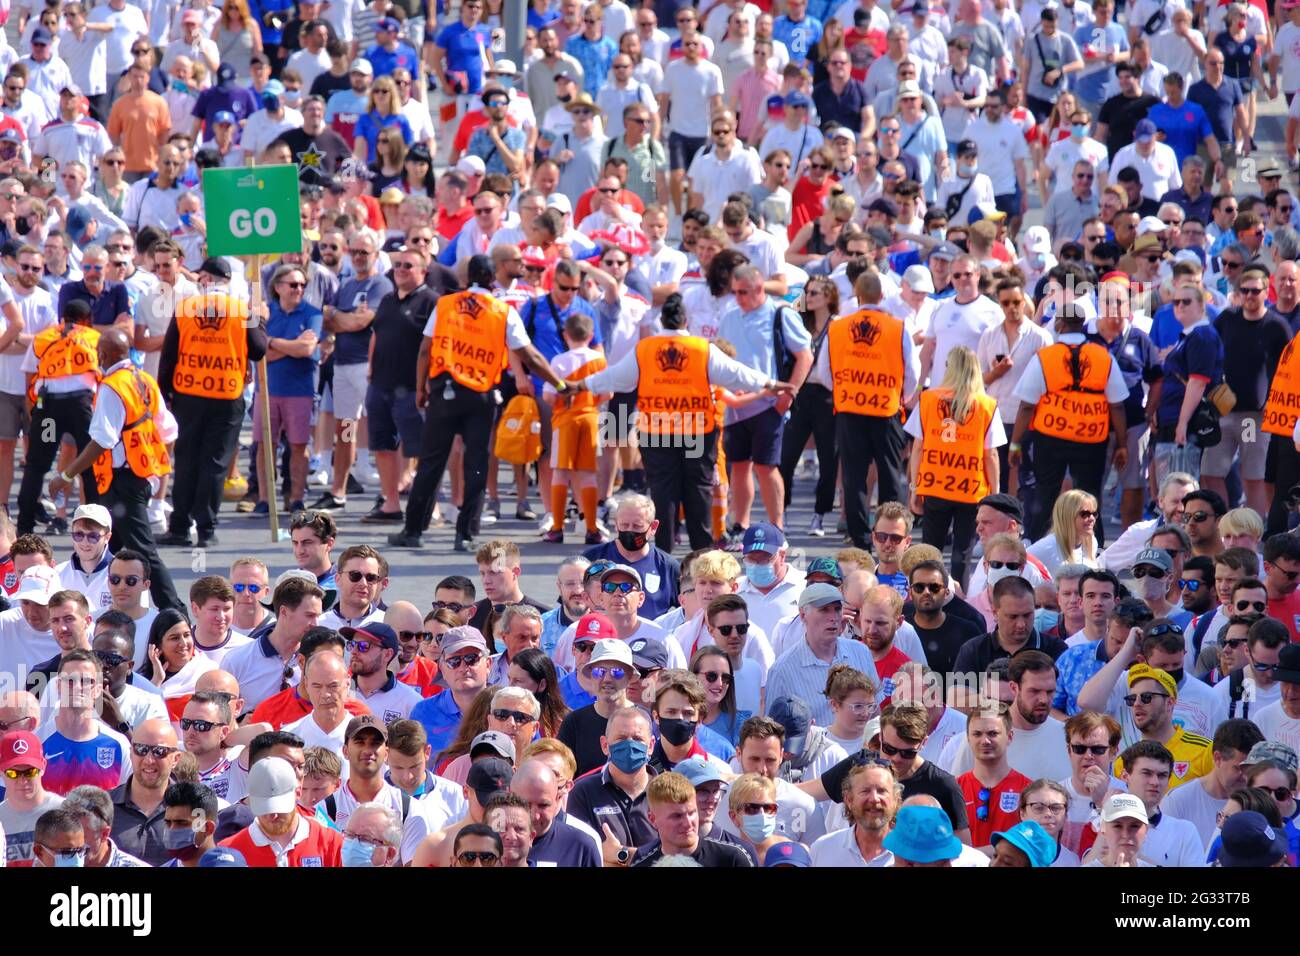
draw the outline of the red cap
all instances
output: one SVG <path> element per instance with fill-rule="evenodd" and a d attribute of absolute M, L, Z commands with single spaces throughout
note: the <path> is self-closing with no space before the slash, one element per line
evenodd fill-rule
<path fill-rule="evenodd" d="M 35 767 L 43 771 L 46 766 L 42 743 L 31 731 L 11 731 L 0 738 L 0 772 L 19 766 Z"/>
<path fill-rule="evenodd" d="M 605 614 L 597 612 L 591 612 L 582 616 L 577 623 L 574 640 L 592 640 L 613 639 L 617 638 L 615 626 Z"/>

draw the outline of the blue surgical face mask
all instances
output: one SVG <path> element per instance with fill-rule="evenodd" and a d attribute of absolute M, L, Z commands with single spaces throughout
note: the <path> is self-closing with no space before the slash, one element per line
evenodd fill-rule
<path fill-rule="evenodd" d="M 1048 631 L 1057 624 L 1058 612 L 1045 608 L 1038 608 L 1035 613 L 1035 629 L 1041 633 Z"/>
<path fill-rule="evenodd" d="M 86 854 L 84 850 L 80 853 L 74 854 L 66 854 L 55 851 L 52 854 L 55 868 L 84 868 Z"/>
<path fill-rule="evenodd" d="M 1090 128 L 1085 124 L 1073 124 L 1071 127 L 1071 134 L 1074 139 L 1082 139 L 1087 137 Z"/>
<path fill-rule="evenodd" d="M 617 741 L 610 745 L 609 750 L 610 762 L 621 772 L 630 774 L 640 771 L 646 764 L 648 760 L 648 745 L 640 740 L 630 738 Z"/>
<path fill-rule="evenodd" d="M 373 867 L 374 848 L 358 838 L 349 836 L 345 838 L 342 848 L 341 855 L 343 867 Z"/>
<path fill-rule="evenodd" d="M 183 852 L 194 847 L 194 832 L 190 827 L 176 829 L 164 828 L 163 833 L 163 839 L 164 847 L 169 851 L 176 853 Z"/>
<path fill-rule="evenodd" d="M 758 563 L 746 561 L 745 566 L 746 575 L 751 583 L 758 588 L 767 587 L 776 583 L 776 572 L 774 566 L 774 562 Z"/>
<path fill-rule="evenodd" d="M 744 834 L 755 844 L 760 843 L 772 837 L 776 829 L 776 814 L 760 813 L 759 814 L 747 815 L 742 815 L 742 823 Z"/>
<path fill-rule="evenodd" d="M 976 175 L 978 168 L 978 163 L 959 162 L 958 165 L 958 176 L 965 178 L 972 178 Z"/>

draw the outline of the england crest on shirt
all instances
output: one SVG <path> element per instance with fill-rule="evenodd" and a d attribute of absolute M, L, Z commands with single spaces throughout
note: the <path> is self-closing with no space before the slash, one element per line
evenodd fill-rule
<path fill-rule="evenodd" d="M 10 571 L 5 574 L 4 581 L 4 589 L 9 592 L 16 590 L 18 579 L 16 572 Z"/>
<path fill-rule="evenodd" d="M 1019 809 L 1020 801 L 1020 793 L 1015 791 L 1002 791 L 999 796 L 999 807 L 1002 812 L 1007 813 L 1014 813 Z"/>
<path fill-rule="evenodd" d="M 318 856 L 314 856 L 310 857 L 303 857 L 300 862 L 300 866 L 306 868 L 324 868 L 323 859 Z"/>
<path fill-rule="evenodd" d="M 112 768 L 116 760 L 117 752 L 115 748 L 111 747 L 98 747 L 96 750 L 96 759 L 99 766 L 104 769 Z"/>
<path fill-rule="evenodd" d="M 1173 772 L 1174 776 L 1180 779 L 1186 776 L 1189 769 L 1189 761 L 1176 761 L 1173 765 Z"/>

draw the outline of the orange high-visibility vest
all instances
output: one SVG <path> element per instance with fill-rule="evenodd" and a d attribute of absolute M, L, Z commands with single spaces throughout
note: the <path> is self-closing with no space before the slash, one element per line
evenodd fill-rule
<path fill-rule="evenodd" d="M 173 389 L 179 393 L 211 399 L 232 400 L 241 397 L 245 387 L 248 362 L 246 330 L 250 320 L 247 301 L 222 292 L 211 292 L 185 298 L 177 308 L 176 321 L 179 337 L 176 367 L 173 376 Z"/>
<path fill-rule="evenodd" d="M 52 379 L 85 374 L 99 376 L 97 349 L 100 333 L 92 327 L 69 324 L 61 324 L 47 328 L 37 334 L 32 345 L 37 362 L 37 379 Z"/>
<path fill-rule="evenodd" d="M 1292 438 L 1300 412 L 1300 348 L 1296 347 L 1300 339 L 1298 334 L 1284 349 L 1270 386 L 1261 427 L 1266 432 Z"/>
<path fill-rule="evenodd" d="M 502 371 L 509 365 L 506 333 L 509 305 L 482 292 L 467 291 L 439 298 L 436 307 L 436 331 L 430 346 L 429 378 L 448 373 L 456 382 L 476 392 L 485 393 L 499 383 Z"/>
<path fill-rule="evenodd" d="M 638 430 L 658 434 L 703 435 L 716 429 L 714 398 L 708 378 L 709 341 L 699 336 L 657 335 L 640 340 L 636 348 L 639 377 L 637 389 Z"/>
<path fill-rule="evenodd" d="M 897 414 L 901 405 L 904 377 L 902 337 L 906 334 L 903 322 L 877 308 L 864 308 L 850 315 L 833 320 L 828 331 L 829 358 L 832 374 L 834 411 L 877 417 L 890 417 Z"/>
<path fill-rule="evenodd" d="M 929 389 L 921 394 L 919 405 L 920 423 L 924 440 L 918 469 L 916 494 L 969 504 L 978 502 L 991 491 L 987 482 L 985 463 L 988 450 L 984 447 L 987 430 L 997 412 L 997 401 L 986 394 L 977 396 L 966 423 L 953 422 L 951 410 L 951 391 L 944 389 Z"/>
<path fill-rule="evenodd" d="M 162 407 L 161 395 L 156 381 L 146 373 L 131 365 L 117 370 L 103 380 L 101 387 L 110 388 L 122 402 L 125 412 L 120 442 L 124 450 L 126 463 L 135 475 L 142 478 L 160 477 L 171 472 L 170 459 L 157 425 Z M 110 488 L 112 477 L 112 449 L 107 449 L 96 460 L 93 467 L 99 492 L 103 494 Z"/>
<path fill-rule="evenodd" d="M 1107 441 L 1110 429 L 1110 404 L 1105 395 L 1112 360 L 1109 351 L 1101 345 L 1088 342 L 1078 347 L 1056 342 L 1037 353 L 1042 366 L 1046 390 L 1038 402 L 1030 428 L 1037 433 L 1076 443 L 1094 444 Z M 1072 362 L 1073 350 L 1078 350 L 1078 377 L 1076 381 Z"/>

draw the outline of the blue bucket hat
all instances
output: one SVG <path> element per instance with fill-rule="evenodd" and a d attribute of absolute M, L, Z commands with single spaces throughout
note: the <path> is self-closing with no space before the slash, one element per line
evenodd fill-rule
<path fill-rule="evenodd" d="M 994 833 L 991 838 L 991 845 L 995 847 L 1004 839 L 1020 850 L 1028 857 L 1031 867 L 1051 867 L 1055 860 L 1058 850 L 1056 840 L 1040 825 L 1033 821 L 1023 821 L 1011 829 Z"/>
<path fill-rule="evenodd" d="M 960 855 L 962 848 L 961 842 L 954 834 L 951 823 L 946 813 L 940 808 L 924 806 L 910 806 L 899 809 L 894 828 L 883 840 L 883 848 L 903 859 L 916 863 L 932 863 L 955 859 Z"/>

